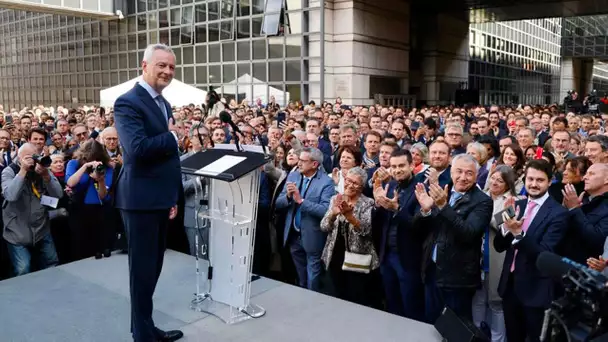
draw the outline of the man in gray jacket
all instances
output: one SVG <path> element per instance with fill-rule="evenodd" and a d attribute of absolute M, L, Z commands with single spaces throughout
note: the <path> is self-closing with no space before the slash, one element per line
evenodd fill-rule
<path fill-rule="evenodd" d="M 49 169 L 35 162 L 33 157 L 37 150 L 34 145 L 27 143 L 18 150 L 18 159 L 2 171 L 2 193 L 5 200 L 3 204 L 4 238 L 7 242 L 9 254 L 15 275 L 29 274 L 32 254 L 38 257 L 37 263 L 40 269 L 43 269 L 57 265 L 58 259 L 50 231 L 49 207 L 42 204 L 51 204 L 61 197 L 63 191 L 59 182 Z"/>

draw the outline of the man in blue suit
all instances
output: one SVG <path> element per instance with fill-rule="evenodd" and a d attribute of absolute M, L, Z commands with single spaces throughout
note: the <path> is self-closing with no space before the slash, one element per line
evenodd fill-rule
<path fill-rule="evenodd" d="M 162 331 L 155 326 L 152 317 L 153 306 L 152 297 L 162 269 L 167 233 L 170 215 L 175 216 L 178 197 L 181 187 L 181 171 L 177 140 L 171 131 L 173 127 L 173 119 L 170 105 L 161 95 L 162 91 L 173 79 L 175 64 L 175 56 L 170 48 L 162 44 L 149 45 L 145 51 L 142 66 L 143 72 L 142 79 L 129 91 L 117 99 L 114 107 L 116 126 L 123 149 L 123 166 L 117 180 L 116 195 L 116 207 L 120 210 L 128 240 L 131 307 L 131 332 L 135 342 L 164 341 L 174 341 L 184 336 L 181 331 Z"/>
<path fill-rule="evenodd" d="M 502 299 L 505 318 L 507 341 L 540 341 L 539 337 L 541 333 L 545 309 L 549 308 L 554 296 L 554 284 L 551 278 L 544 276 L 536 267 L 536 259 L 542 251 L 555 252 L 566 231 L 568 211 L 548 195 L 548 191 L 552 177 L 552 166 L 544 160 L 532 160 L 526 165 L 525 184 L 528 198 L 514 203 L 513 199 L 507 201 L 504 208 L 515 207 L 516 216 L 511 219 L 505 216 L 505 222 L 502 226 L 502 234 L 497 234 L 494 240 L 494 247 L 500 253 L 506 251 L 498 292 Z"/>
<path fill-rule="evenodd" d="M 414 217 L 419 209 L 418 203 L 414 194 L 416 182 L 412 173 L 412 157 L 410 151 L 398 149 L 392 153 L 390 160 L 390 168 L 393 180 L 385 187 L 378 177 L 374 185 L 374 196 L 377 206 L 376 214 L 373 219 L 373 226 L 381 226 L 382 230 L 379 246 L 380 269 L 384 286 L 388 312 L 412 319 L 423 320 L 424 316 L 424 292 L 421 274 L 423 235 L 413 229 L 412 222 Z"/>
<path fill-rule="evenodd" d="M 334 184 L 331 178 L 319 169 L 323 161 L 323 153 L 315 148 L 304 148 L 300 154 L 298 165 L 298 172 L 291 172 L 288 176 L 285 185 L 276 201 L 276 209 L 288 208 L 284 231 L 284 245 L 289 247 L 299 279 L 299 285 L 319 292 L 322 267 L 321 255 L 326 241 L 326 234 L 320 230 L 320 222 L 328 210 L 331 198 L 335 193 Z"/>

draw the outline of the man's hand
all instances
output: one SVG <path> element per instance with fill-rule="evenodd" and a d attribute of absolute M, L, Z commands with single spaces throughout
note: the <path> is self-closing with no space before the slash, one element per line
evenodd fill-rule
<path fill-rule="evenodd" d="M 520 220 L 516 219 L 519 215 L 519 208 L 518 206 L 515 210 L 515 214 L 513 218 L 510 218 L 506 211 L 502 215 L 504 223 L 504 227 L 508 229 L 514 236 L 521 234 L 523 230 L 522 225 L 523 225 L 524 217 Z"/>
<path fill-rule="evenodd" d="M 24 157 L 20 159 L 20 166 L 21 164 L 20 172 L 25 174 L 29 171 L 33 169 L 35 163 L 33 158 L 31 157 L 33 156 L 24 156 Z"/>
<path fill-rule="evenodd" d="M 436 206 L 441 209 L 447 204 L 448 194 L 448 185 L 445 185 L 444 189 L 441 188 L 438 184 L 432 183 L 429 186 L 429 192 Z"/>
<path fill-rule="evenodd" d="M 422 183 L 418 183 L 416 186 L 415 194 L 423 212 L 428 212 L 431 210 L 435 203 L 433 199 L 428 193 L 426 189 Z"/>
<path fill-rule="evenodd" d="M 389 171 L 385 168 L 384 167 L 380 167 L 374 172 L 373 177 L 381 182 L 385 182 L 389 180 L 391 176 Z"/>
<path fill-rule="evenodd" d="M 601 256 L 600 255 L 598 259 L 594 258 L 588 258 L 587 260 L 588 267 L 599 272 L 603 272 L 607 265 L 606 260 Z"/>
<path fill-rule="evenodd" d="M 303 201 L 303 199 L 300 193 L 299 189 L 295 188 L 295 191 L 293 193 L 293 199 L 297 204 L 301 204 Z"/>
<path fill-rule="evenodd" d="M 178 206 L 176 205 L 170 209 L 169 215 L 169 219 L 172 220 L 177 216 L 178 210 Z"/>
<path fill-rule="evenodd" d="M 176 132 L 177 134 L 178 128 L 175 124 L 175 120 L 172 116 L 168 121 L 168 130 L 171 131 Z"/>
<path fill-rule="evenodd" d="M 430 184 L 438 184 L 438 181 L 439 173 L 435 168 L 429 167 L 425 172 L 426 179 L 425 183 Z"/>
<path fill-rule="evenodd" d="M 292 197 L 293 199 L 293 194 L 297 191 L 297 187 L 295 183 L 291 182 L 288 182 L 286 185 L 286 189 L 287 197 L 291 199 Z"/>
<path fill-rule="evenodd" d="M 585 191 L 581 192 L 577 197 L 576 190 L 572 184 L 566 184 L 562 191 L 563 197 L 563 204 L 567 209 L 571 209 L 579 207 L 582 205 L 583 195 L 584 197 Z"/>
<path fill-rule="evenodd" d="M 41 166 L 43 165 L 37 164 L 36 164 L 35 168 L 35 172 L 40 175 L 41 175 L 43 179 L 48 180 L 50 177 L 49 173 L 48 168 Z"/>
<path fill-rule="evenodd" d="M 397 190 L 398 189 L 395 189 L 392 198 L 388 198 L 385 194 L 383 201 L 385 203 L 385 207 L 387 210 L 394 211 L 394 212 L 399 210 L 399 194 Z M 388 189 L 388 184 L 387 187 Z"/>

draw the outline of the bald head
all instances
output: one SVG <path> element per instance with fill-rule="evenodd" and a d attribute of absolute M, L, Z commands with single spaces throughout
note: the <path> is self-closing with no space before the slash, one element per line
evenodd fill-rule
<path fill-rule="evenodd" d="M 604 163 L 595 163 L 590 166 L 583 178 L 585 185 L 584 189 L 586 193 L 593 197 L 601 195 L 608 192 L 608 164 Z"/>
<path fill-rule="evenodd" d="M 19 148 L 18 153 L 18 157 L 21 159 L 23 157 L 31 156 L 37 152 L 37 147 L 34 145 L 30 143 L 25 143 Z"/>
<path fill-rule="evenodd" d="M 107 127 L 102 131 L 101 135 L 104 146 L 109 150 L 113 152 L 115 152 L 118 147 L 118 137 L 117 130 L 113 127 Z"/>

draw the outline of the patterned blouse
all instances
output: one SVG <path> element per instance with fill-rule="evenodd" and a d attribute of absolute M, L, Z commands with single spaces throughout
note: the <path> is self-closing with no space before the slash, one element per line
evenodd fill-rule
<path fill-rule="evenodd" d="M 348 227 L 348 239 L 344 239 L 348 242 L 347 250 L 353 253 L 362 254 L 371 254 L 372 258 L 371 267 L 372 270 L 379 267 L 379 260 L 373 244 L 372 233 L 372 214 L 374 206 L 374 200 L 362 195 L 360 195 L 353 209 L 354 216 L 360 223 L 359 229 L 355 229 L 346 219 L 342 214 L 338 214 L 332 223 L 330 217 L 332 215 L 331 211 L 336 195 L 331 198 L 329 209 L 322 220 L 320 226 L 321 230 L 329 233 L 322 255 L 322 259 L 327 270 L 330 264 L 339 228 L 340 222 L 344 222 Z"/>

